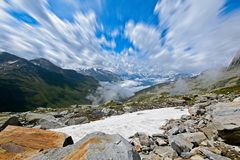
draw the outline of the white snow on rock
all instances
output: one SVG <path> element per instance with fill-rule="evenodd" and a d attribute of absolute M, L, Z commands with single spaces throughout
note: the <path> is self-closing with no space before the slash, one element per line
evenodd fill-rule
<path fill-rule="evenodd" d="M 102 120 L 100 120 L 92 122 L 85 124 L 65 127 L 63 128 L 53 129 L 53 131 L 56 131 L 65 133 L 73 137 L 74 142 L 76 142 L 81 139 L 86 135 L 93 132 L 98 131 L 103 132 L 109 134 L 119 134 L 123 136 L 123 137 L 127 139 L 131 136 L 135 134 L 137 132 L 144 132 L 150 135 L 154 134 L 155 133 L 162 133 L 163 131 L 159 129 L 160 127 L 166 123 L 166 120 L 171 119 L 177 119 L 184 115 L 188 114 L 188 113 L 187 109 L 183 110 L 176 109 L 172 108 L 163 108 L 161 109 L 147 110 L 115 116 L 109 117 Z"/>

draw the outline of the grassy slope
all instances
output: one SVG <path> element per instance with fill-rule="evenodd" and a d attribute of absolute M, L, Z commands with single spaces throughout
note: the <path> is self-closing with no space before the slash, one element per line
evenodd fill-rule
<path fill-rule="evenodd" d="M 25 111 L 34 109 L 37 107 L 65 107 L 74 104 L 88 104 L 90 103 L 86 98 L 87 95 L 92 92 L 97 88 L 98 84 L 96 80 L 92 78 L 87 76 L 83 76 L 75 72 L 71 71 L 64 72 L 64 74 L 56 73 L 34 65 L 27 61 L 23 61 L 18 67 L 13 67 L 2 69 L 0 71 L 0 111 Z"/>
<path fill-rule="evenodd" d="M 212 72 L 205 72 L 198 76 L 190 78 L 186 78 L 180 83 L 177 81 L 166 83 L 159 84 L 143 90 L 139 92 L 134 96 L 127 100 L 128 101 L 124 102 L 130 106 L 156 106 L 161 105 L 165 103 L 169 103 L 174 99 L 182 99 L 186 96 L 190 97 L 192 100 L 187 101 L 188 104 L 191 104 L 194 99 L 194 94 L 205 94 L 209 93 L 218 94 L 227 94 L 231 93 L 236 94 L 240 94 L 240 72 L 238 67 L 229 70 L 223 69 L 214 78 L 210 77 Z M 176 88 L 179 89 L 185 88 L 184 92 L 176 93 Z"/>

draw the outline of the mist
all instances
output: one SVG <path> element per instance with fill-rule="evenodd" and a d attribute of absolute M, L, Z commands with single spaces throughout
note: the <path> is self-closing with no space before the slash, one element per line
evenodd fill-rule
<path fill-rule="evenodd" d="M 132 80 L 123 80 L 125 81 L 115 82 L 100 82 L 100 84 L 101 86 L 97 88 L 96 92 L 87 96 L 87 100 L 88 98 L 94 105 L 99 104 L 106 102 L 110 100 L 119 101 L 121 101 L 130 97 L 134 95 L 136 92 L 148 87 L 150 86 L 145 86 L 140 82 Z"/>
<path fill-rule="evenodd" d="M 224 68 L 214 68 L 216 69 L 207 70 L 197 75 L 191 77 L 178 79 L 174 82 L 172 87 L 170 90 L 170 94 L 173 95 L 182 95 L 191 93 L 191 91 L 193 91 L 198 88 L 204 89 L 208 89 L 209 87 L 210 86 L 222 79 L 224 79 L 224 77 L 227 77 L 227 73 Z"/>

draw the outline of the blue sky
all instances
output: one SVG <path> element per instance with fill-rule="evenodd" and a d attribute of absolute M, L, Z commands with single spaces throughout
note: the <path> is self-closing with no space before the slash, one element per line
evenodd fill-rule
<path fill-rule="evenodd" d="M 0 2 L 0 50 L 8 51 L 14 54 L 30 59 L 40 57 L 44 57 L 65 68 L 88 68 L 95 67 L 102 68 L 116 72 L 123 73 L 166 74 L 174 72 L 186 72 L 195 73 L 203 70 L 228 64 L 231 59 L 240 48 L 238 48 L 240 40 L 240 29 L 238 26 L 240 22 L 240 1 L 234 0 L 204 0 L 200 1 L 188 0 L 149 0 L 145 1 L 141 0 L 85 0 L 5 0 Z"/>

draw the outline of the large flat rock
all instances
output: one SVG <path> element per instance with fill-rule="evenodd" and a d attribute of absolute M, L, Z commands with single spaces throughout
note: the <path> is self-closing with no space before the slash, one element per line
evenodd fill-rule
<path fill-rule="evenodd" d="M 240 144 L 240 103 L 219 103 L 217 104 L 211 108 L 212 112 L 213 122 L 214 127 L 218 130 L 218 134 L 228 143 L 233 144 Z"/>
<path fill-rule="evenodd" d="M 133 147 L 129 142 L 119 135 L 118 134 L 112 135 L 105 134 L 100 132 L 94 132 L 96 133 L 89 134 L 75 144 L 63 148 L 51 150 L 46 153 L 43 153 L 33 158 L 33 160 L 51 160 L 49 159 L 60 160 L 64 159 L 67 160 L 140 160 L 140 157 Z"/>
<path fill-rule="evenodd" d="M 0 159 L 28 159 L 35 154 L 45 150 L 62 147 L 73 143 L 72 138 L 65 135 L 66 134 L 56 132 L 38 129 L 27 128 L 14 126 L 9 126 L 3 130 L 0 134 Z"/>

